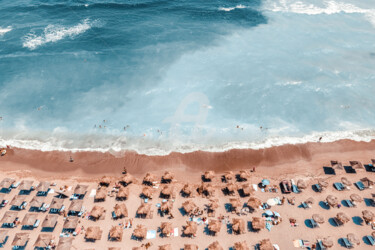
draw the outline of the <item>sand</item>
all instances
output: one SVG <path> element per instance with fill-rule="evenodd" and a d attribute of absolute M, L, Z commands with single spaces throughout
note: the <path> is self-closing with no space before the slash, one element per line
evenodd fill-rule
<path fill-rule="evenodd" d="M 362 210 L 369 209 L 363 201 L 355 208 L 340 207 L 327 210 L 319 206 L 318 202 L 324 200 L 328 194 L 333 194 L 341 200 L 349 198 L 350 194 L 356 193 L 365 198 L 371 198 L 374 189 L 359 190 L 352 185 L 351 190 L 338 192 L 331 185 L 345 175 L 353 183 L 366 176 L 374 180 L 375 173 L 360 171 L 355 174 L 348 174 L 342 171 L 334 175 L 325 175 L 322 166 L 328 166 L 331 160 L 340 160 L 347 166 L 349 160 L 357 160 L 367 165 L 375 155 L 375 141 L 368 142 L 357 142 L 344 140 L 331 143 L 312 143 L 297 145 L 290 145 L 258 150 L 233 150 L 221 153 L 195 152 L 186 154 L 174 153 L 167 156 L 151 156 L 139 155 L 133 152 L 124 152 L 115 154 L 91 152 L 45 152 L 20 149 L 10 149 L 6 156 L 0 158 L 0 181 L 6 177 L 15 178 L 19 181 L 24 179 L 33 180 L 35 185 L 42 180 L 49 180 L 57 183 L 56 189 L 63 185 L 75 187 L 77 183 L 90 185 L 84 200 L 84 206 L 89 212 L 95 204 L 106 208 L 105 219 L 97 221 L 81 218 L 81 224 L 85 227 L 99 225 L 103 231 L 102 239 L 94 243 L 85 241 L 83 233 L 73 238 L 73 249 L 104 249 L 115 246 L 127 249 L 149 242 L 153 243 L 152 250 L 163 244 L 172 244 L 172 249 L 180 249 L 185 244 L 193 243 L 204 249 L 212 242 L 218 240 L 225 250 L 233 246 L 235 242 L 246 240 L 249 246 L 253 246 L 263 239 L 269 238 L 282 249 L 293 249 L 293 239 L 303 239 L 315 243 L 317 239 L 327 236 L 332 236 L 334 240 L 334 249 L 340 249 L 338 239 L 353 231 L 361 240 L 360 250 L 372 248 L 363 242 L 362 237 L 371 234 L 371 228 L 363 223 L 359 225 L 353 222 L 353 217 L 361 216 Z M 217 236 L 206 235 L 204 225 L 198 226 L 198 234 L 196 238 L 176 237 L 163 238 L 158 235 L 155 239 L 139 242 L 131 239 L 132 229 L 124 229 L 123 242 L 112 242 L 107 239 L 110 228 L 120 222 L 110 219 L 113 208 L 117 202 L 114 197 L 107 197 L 105 202 L 94 203 L 94 198 L 89 196 L 91 190 L 97 188 L 100 177 L 104 175 L 111 176 L 114 181 L 120 177 L 123 166 L 138 179 L 138 183 L 130 185 L 130 198 L 124 202 L 127 206 L 130 218 L 134 218 L 133 225 L 142 224 L 156 231 L 162 222 L 171 221 L 173 227 L 177 227 L 180 233 L 188 218 L 180 213 L 181 204 L 188 199 L 177 194 L 173 209 L 174 219 L 170 220 L 157 214 L 156 203 L 163 201 L 159 196 L 161 185 L 155 192 L 151 203 L 154 210 L 153 219 L 143 219 L 135 218 L 136 211 L 141 202 L 139 195 L 143 187 L 141 181 L 146 172 L 153 172 L 159 179 L 166 169 L 176 174 L 176 181 L 171 184 L 178 192 L 185 183 L 200 184 L 202 171 L 214 170 L 217 177 L 213 183 L 215 190 L 215 198 L 219 199 L 219 206 L 216 216 L 221 214 L 230 218 L 242 217 L 248 223 L 252 217 L 260 217 L 264 211 L 260 210 L 245 216 L 239 216 L 225 211 L 225 204 L 229 202 L 230 197 L 224 195 L 221 190 L 226 184 L 221 182 L 220 177 L 224 171 L 229 170 L 236 172 L 242 169 L 257 168 L 246 183 L 257 184 L 265 177 L 276 185 L 282 180 L 292 178 L 296 181 L 301 178 L 307 181 L 308 188 L 299 194 L 282 194 L 257 191 L 254 195 L 264 202 L 269 198 L 278 197 L 296 197 L 296 205 L 287 204 L 274 206 L 270 210 L 279 212 L 283 219 L 282 223 L 272 227 L 270 233 L 265 229 L 257 233 L 249 231 L 242 235 L 228 234 L 225 223 Z M 345 212 L 352 220 L 338 230 L 327 221 L 339 212 Z M 309 229 L 304 221 L 316 213 L 320 214 L 327 220 L 319 228 Z M 314 192 L 311 187 L 321 177 L 326 178 L 330 184 L 328 188 L 321 193 Z M 31 236 L 27 249 L 31 249 L 41 231 L 41 226 L 29 232 Z M 297 206 L 309 197 L 314 197 L 316 202 L 311 209 L 302 209 Z M 59 215 L 58 224 L 52 233 L 57 239 L 62 229 L 64 217 Z M 200 208 L 209 203 L 209 199 L 198 196 L 193 200 Z M 23 231 L 20 226 L 9 230 L 10 239 L 7 244 L 8 249 L 15 234 Z M 288 218 L 297 218 L 298 227 L 291 227 Z M 20 191 L 16 189 L 5 196 L 10 200 Z M 9 204 L 0 210 L 0 219 L 10 208 Z M 46 200 L 48 204 L 53 199 L 54 194 L 49 194 Z M 34 191 L 26 198 L 28 202 L 36 195 Z M 21 222 L 27 211 L 23 210 L 19 214 Z M 70 199 L 64 199 L 64 206 L 69 208 Z M 48 213 L 38 213 L 42 221 Z M 68 161 L 71 155 L 75 159 L 73 163 Z M 249 198 L 240 198 L 244 204 Z"/>

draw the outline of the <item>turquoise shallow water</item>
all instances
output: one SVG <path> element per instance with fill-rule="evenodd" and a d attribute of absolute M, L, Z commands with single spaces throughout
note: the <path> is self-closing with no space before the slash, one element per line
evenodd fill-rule
<path fill-rule="evenodd" d="M 260 147 L 317 140 L 321 136 L 327 141 L 345 138 L 367 140 L 374 137 L 375 49 L 375 4 L 368 1 L 302 1 L 281 0 L 273 1 L 104 1 L 1 1 L 0 9 L 0 143 L 39 149 L 84 149 L 88 150 L 129 149 L 152 154 L 200 149 L 217 151 L 233 148 Z"/>

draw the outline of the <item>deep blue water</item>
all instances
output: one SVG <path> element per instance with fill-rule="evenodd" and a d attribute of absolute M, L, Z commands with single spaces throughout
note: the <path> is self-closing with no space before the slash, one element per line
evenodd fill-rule
<path fill-rule="evenodd" d="M 289 0 L 279 1 L 102 1 L 7 1 L 0 1 L 0 124 L 1 128 L 0 137 L 4 144 L 42 148 L 123 148 L 149 152 L 156 148 L 160 151 L 202 149 L 220 150 L 220 148 L 244 147 L 310 140 L 314 140 L 322 135 L 329 140 L 344 138 L 366 139 L 374 137 L 375 49 L 375 4 L 364 1 L 338 2 L 314 1 L 307 3 Z"/>

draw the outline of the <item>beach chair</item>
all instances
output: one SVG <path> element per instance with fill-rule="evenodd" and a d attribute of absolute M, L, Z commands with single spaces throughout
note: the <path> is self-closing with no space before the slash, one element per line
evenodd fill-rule
<path fill-rule="evenodd" d="M 327 249 L 323 246 L 322 241 L 318 241 L 317 244 L 317 246 L 320 248 L 316 248 L 320 250 L 325 250 Z"/>
<path fill-rule="evenodd" d="M 343 223 L 338 220 L 336 219 L 338 218 L 333 217 L 335 218 L 332 218 L 333 221 L 336 227 L 337 226 L 338 227 L 343 225 Z"/>
<path fill-rule="evenodd" d="M 351 200 L 345 200 L 346 203 L 348 207 L 354 207 L 354 205 Z"/>
<path fill-rule="evenodd" d="M 345 247 L 348 248 L 353 248 L 354 247 L 352 243 L 346 238 L 344 238 L 342 239 Z"/>
<path fill-rule="evenodd" d="M 300 193 L 300 191 L 296 185 L 292 185 L 292 192 L 296 193 Z"/>
<path fill-rule="evenodd" d="M 117 217 L 114 211 L 112 211 L 112 218 L 114 219 L 118 218 Z"/>
<path fill-rule="evenodd" d="M 301 207 L 305 209 L 306 209 L 310 207 L 306 204 L 308 203 L 302 202 L 301 205 Z"/>
<path fill-rule="evenodd" d="M 313 186 L 316 191 L 318 192 L 322 192 L 322 189 L 319 184 L 314 184 Z"/>
<path fill-rule="evenodd" d="M 315 228 L 319 226 L 317 222 L 315 220 L 311 219 L 309 219 L 310 225 L 311 223 L 312 228 Z"/>
<path fill-rule="evenodd" d="M 360 191 L 364 190 L 365 188 L 364 184 L 360 181 L 356 182 L 355 184 Z"/>
<path fill-rule="evenodd" d="M 374 246 L 375 244 L 375 240 L 370 234 L 369 236 L 365 236 L 371 245 Z"/>
<path fill-rule="evenodd" d="M 39 218 L 38 220 L 36 220 L 33 226 L 33 228 L 37 228 L 39 226 L 40 222 Z"/>
<path fill-rule="evenodd" d="M 337 182 L 333 184 L 335 188 L 339 191 L 341 191 L 345 188 L 343 184 L 339 182 Z"/>

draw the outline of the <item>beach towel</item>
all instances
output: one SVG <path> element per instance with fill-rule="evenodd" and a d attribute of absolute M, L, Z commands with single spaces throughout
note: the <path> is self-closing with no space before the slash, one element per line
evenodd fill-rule
<path fill-rule="evenodd" d="M 266 223 L 266 229 L 269 231 L 271 231 L 272 226 L 273 225 L 267 222 Z"/>
<path fill-rule="evenodd" d="M 54 189 L 49 189 L 48 194 L 52 194 L 55 193 Z"/>
<path fill-rule="evenodd" d="M 156 230 L 148 230 L 147 232 L 146 239 L 155 239 L 156 237 Z"/>
<path fill-rule="evenodd" d="M 96 194 L 96 189 L 92 189 L 90 193 L 89 197 L 94 197 Z"/>
<path fill-rule="evenodd" d="M 179 235 L 179 231 L 177 227 L 175 229 L 174 227 L 174 232 L 173 233 L 174 237 L 178 237 Z"/>

